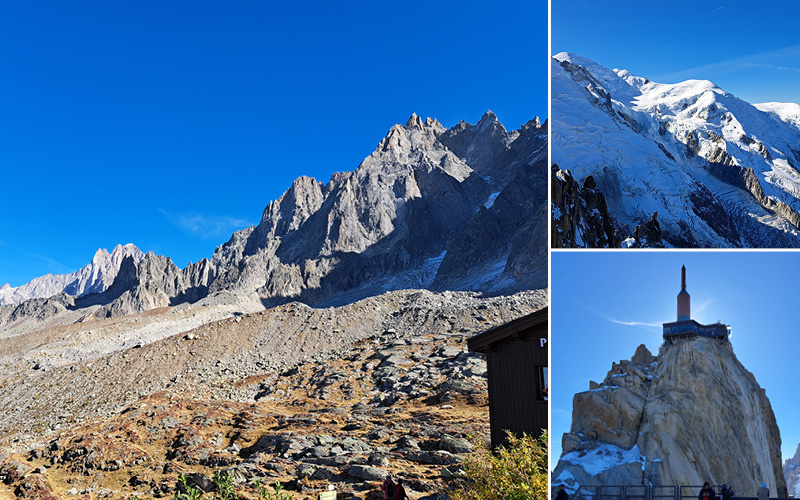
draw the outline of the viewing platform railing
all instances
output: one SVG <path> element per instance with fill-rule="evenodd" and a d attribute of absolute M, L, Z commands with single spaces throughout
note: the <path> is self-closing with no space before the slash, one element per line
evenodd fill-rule
<path fill-rule="evenodd" d="M 696 500 L 703 485 L 676 486 L 678 485 L 658 486 L 626 485 L 604 485 L 602 486 L 581 486 L 574 494 L 570 495 L 570 500 Z M 711 485 L 716 495 L 717 500 L 722 500 L 721 494 L 721 485 Z M 756 500 L 756 497 L 745 497 L 736 495 L 732 500 Z M 557 492 L 557 487 L 552 490 L 552 500 Z M 777 497 L 770 497 L 770 500 L 784 500 Z"/>

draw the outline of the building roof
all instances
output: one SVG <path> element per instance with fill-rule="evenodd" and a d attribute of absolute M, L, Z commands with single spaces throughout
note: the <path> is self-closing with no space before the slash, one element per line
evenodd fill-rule
<path fill-rule="evenodd" d="M 542 324 L 547 324 L 548 318 L 548 306 L 532 313 L 478 334 L 468 340 L 468 347 L 470 351 L 475 351 L 484 352 L 490 349 L 491 345 L 514 335 L 522 331 L 536 326 Z"/>

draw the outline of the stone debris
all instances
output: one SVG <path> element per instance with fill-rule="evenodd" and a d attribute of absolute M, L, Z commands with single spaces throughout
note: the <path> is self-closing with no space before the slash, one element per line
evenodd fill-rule
<path fill-rule="evenodd" d="M 254 479 L 270 486 L 279 480 L 294 498 L 304 498 L 333 484 L 344 498 L 373 498 L 385 476 L 401 477 L 415 498 L 438 494 L 449 480 L 459 477 L 458 465 L 474 446 L 467 436 L 488 434 L 486 364 L 482 355 L 465 351 L 466 339 L 479 331 L 542 307 L 547 295 L 536 291 L 509 297 L 483 298 L 468 293 L 395 292 L 339 309 L 316 310 L 297 304 L 238 316 L 239 322 L 223 320 L 192 331 L 193 340 L 186 339 L 189 332 L 72 366 L 54 370 L 47 384 L 58 384 L 57 374 L 93 373 L 95 384 L 77 386 L 68 396 L 77 399 L 80 393 L 99 404 L 82 418 L 64 407 L 40 414 L 40 420 L 12 412 L 11 416 L 32 426 L 52 420 L 63 425 L 58 429 L 2 442 L 7 449 L 0 457 L 0 479 L 13 491 L 27 491 L 39 496 L 43 484 L 54 498 L 62 496 L 165 498 L 174 496 L 180 474 L 191 474 L 190 482 L 205 490 L 213 485 L 214 473 L 228 473 L 240 494 L 255 499 Z M 117 406 L 101 403 L 108 396 L 105 381 L 122 391 L 137 385 L 147 394 Z M 282 327 L 292 334 L 267 342 L 263 334 Z M 298 354 L 297 345 L 317 346 Z M 153 376 L 161 367 L 153 361 L 165 364 L 162 375 Z M 226 357 L 224 348 L 234 348 L 235 354 Z M 189 349 L 190 345 L 194 361 L 187 362 Z M 133 368 L 136 378 L 126 378 Z"/>

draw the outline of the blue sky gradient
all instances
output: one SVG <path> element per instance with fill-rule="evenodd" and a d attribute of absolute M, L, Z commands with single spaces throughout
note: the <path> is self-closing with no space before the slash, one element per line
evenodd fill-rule
<path fill-rule="evenodd" d="M 770 399 L 781 433 L 783 459 L 792 458 L 800 440 L 800 425 L 796 416 L 800 406 L 793 380 L 797 369 L 796 357 L 800 346 L 796 301 L 797 284 L 800 280 L 800 256 L 797 252 L 719 251 L 553 252 L 551 258 L 552 299 L 551 362 L 552 447 L 551 463 L 554 468 L 561 453 L 561 436 L 570 429 L 573 394 L 589 389 L 589 380 L 602 381 L 614 362 L 632 357 L 638 345 L 644 344 L 656 355 L 662 342 L 661 324 L 676 319 L 676 298 L 680 288 L 680 267 L 687 267 L 687 290 L 691 296 L 692 318 L 704 324 L 720 321 L 733 327 L 731 340 L 736 357 L 755 377 Z"/>
<path fill-rule="evenodd" d="M 288 3 L 245 1 L 224 4 L 206 1 L 50 2 L 4 2 L 0 7 L 0 158 L 5 216 L 0 219 L 0 282 L 17 286 L 43 274 L 71 272 L 87 264 L 97 249 L 128 243 L 172 257 L 179 267 L 208 256 L 236 230 L 259 222 L 262 210 L 302 174 L 326 182 L 333 172 L 356 169 L 394 123 L 404 123 L 412 113 L 435 117 L 448 127 L 462 119 L 474 123 L 490 108 L 509 129 L 547 113 L 547 2 L 517 0 L 495 5 L 474 1 L 405 2 L 401 5 L 361 1 Z"/>
<path fill-rule="evenodd" d="M 645 3 L 629 0 L 609 2 L 596 2 L 588 0 L 552 1 L 552 53 L 573 52 L 610 68 L 626 69 L 632 73 L 660 83 L 674 83 L 689 79 L 709 79 L 725 90 L 751 103 L 778 101 L 800 103 L 800 42 L 798 38 L 796 21 L 800 16 L 800 2 L 786 0 L 757 4 L 750 2 L 722 0 L 679 0 L 667 3 Z"/>

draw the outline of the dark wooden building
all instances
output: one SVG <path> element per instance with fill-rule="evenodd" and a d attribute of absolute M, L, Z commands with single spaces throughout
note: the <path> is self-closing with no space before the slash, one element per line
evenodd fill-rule
<path fill-rule="evenodd" d="M 468 340 L 469 350 L 485 353 L 487 357 L 491 441 L 493 448 L 504 441 L 506 429 L 518 435 L 525 433 L 538 437 L 548 424 L 548 307 L 479 334 Z"/>

